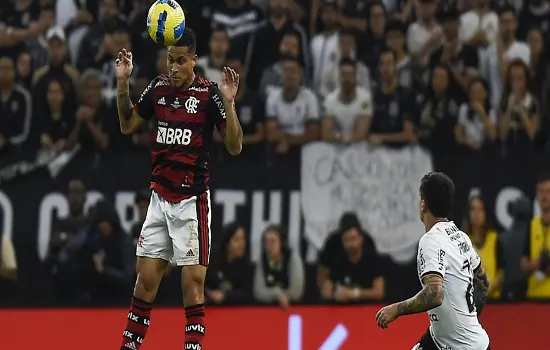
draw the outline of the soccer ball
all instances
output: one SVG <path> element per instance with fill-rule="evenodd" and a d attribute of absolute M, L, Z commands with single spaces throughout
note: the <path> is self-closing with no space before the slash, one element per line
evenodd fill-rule
<path fill-rule="evenodd" d="M 156 0 L 151 6 L 148 13 L 147 22 L 147 27 L 150 37 L 157 43 L 166 46 L 174 45 L 183 35 L 185 27 L 185 15 L 181 6 L 174 0 Z"/>

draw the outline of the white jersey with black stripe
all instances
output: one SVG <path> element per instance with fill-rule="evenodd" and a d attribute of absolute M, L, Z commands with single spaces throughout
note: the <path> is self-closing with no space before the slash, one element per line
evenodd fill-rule
<path fill-rule="evenodd" d="M 444 280 L 444 299 L 442 305 L 428 311 L 430 322 L 430 332 L 434 341 L 440 350 L 486 350 L 489 344 L 489 338 L 486 332 L 478 321 L 473 295 L 473 286 L 474 270 L 480 266 L 481 262 L 480 258 L 474 249 L 468 236 L 456 227 L 452 221 L 437 222 L 420 240 L 417 258 L 417 265 L 418 273 L 421 283 L 424 276 L 431 274 L 437 274 L 442 276 Z"/>

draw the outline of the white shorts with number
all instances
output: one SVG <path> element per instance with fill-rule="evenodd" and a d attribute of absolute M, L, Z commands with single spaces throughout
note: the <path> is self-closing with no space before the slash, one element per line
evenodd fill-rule
<path fill-rule="evenodd" d="M 153 191 L 147 213 L 137 245 L 136 253 L 137 257 L 159 258 L 169 262 L 173 261 L 177 266 L 186 266 L 201 265 L 208 266 L 211 240 L 210 233 L 211 214 L 210 209 L 210 195 L 209 191 L 203 193 L 184 200 L 178 203 L 170 203 Z"/>

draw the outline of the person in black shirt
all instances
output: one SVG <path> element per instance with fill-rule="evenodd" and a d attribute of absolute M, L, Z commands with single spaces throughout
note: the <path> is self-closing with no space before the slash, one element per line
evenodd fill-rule
<path fill-rule="evenodd" d="M 74 121 L 74 116 L 69 113 L 64 105 L 65 97 L 61 83 L 56 80 L 52 80 L 47 87 L 47 100 L 48 108 L 45 115 L 42 111 L 36 111 L 35 120 L 42 120 L 42 126 L 40 132 L 40 141 L 43 150 L 47 151 L 60 152 L 66 149 L 72 149 L 77 141 L 67 143 Z"/>
<path fill-rule="evenodd" d="M 416 119 L 415 110 L 415 102 L 414 98 L 409 90 L 399 85 L 396 66 L 397 62 L 395 52 L 390 49 L 386 48 L 380 54 L 378 66 L 380 79 L 379 86 L 374 90 L 373 95 L 374 112 L 369 129 L 369 140 L 373 145 L 383 144 L 387 145 L 400 146 L 416 140 L 413 121 Z"/>
<path fill-rule="evenodd" d="M 468 97 L 467 94 L 468 87 L 471 81 L 477 74 L 479 66 L 478 47 L 460 43 L 459 32 L 460 22 L 459 18 L 460 14 L 456 9 L 450 8 L 440 14 L 439 19 L 442 26 L 445 40 L 441 48 L 432 53 L 430 57 L 429 64 L 431 68 L 440 63 L 446 65 L 452 74 L 451 85 L 453 94 L 460 97 L 460 102 L 466 101 Z"/>
<path fill-rule="evenodd" d="M 372 240 L 367 234 L 362 231 L 356 214 L 348 213 L 343 215 L 338 232 L 330 236 L 321 252 L 317 274 L 317 281 L 320 292 L 321 298 L 328 301 L 349 302 L 363 300 L 381 300 L 384 295 L 384 279 L 381 272 L 379 258 Z"/>
<path fill-rule="evenodd" d="M 31 97 L 28 91 L 19 86 L 15 85 L 15 70 L 13 58 L 6 56 L 0 57 L 0 152 L 5 151 L 14 146 L 22 145 L 26 140 L 29 132 L 31 120 Z"/>
<path fill-rule="evenodd" d="M 371 72 L 376 71 L 378 58 L 385 45 L 385 35 L 387 23 L 387 14 L 383 4 L 379 2 L 374 2 L 370 4 L 368 11 L 368 29 L 366 35 L 363 37 L 358 39 L 358 46 L 359 54 Z"/>
<path fill-rule="evenodd" d="M 251 299 L 252 285 L 252 267 L 246 255 L 247 241 L 247 237 L 245 229 L 239 223 L 231 223 L 225 227 L 222 241 L 215 256 L 207 272 L 206 293 L 209 301 L 215 304 L 241 304 L 246 303 Z"/>

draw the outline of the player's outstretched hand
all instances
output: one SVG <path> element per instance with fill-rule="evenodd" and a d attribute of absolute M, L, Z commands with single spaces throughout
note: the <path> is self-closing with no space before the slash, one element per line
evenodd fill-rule
<path fill-rule="evenodd" d="M 115 63 L 115 73 L 117 79 L 122 79 L 129 78 L 133 70 L 133 64 L 132 57 L 133 57 L 131 52 L 126 50 L 127 49 L 122 49 L 118 54 Z"/>
<path fill-rule="evenodd" d="M 387 306 L 386 306 L 379 310 L 376 316 L 376 321 L 379 327 L 383 329 L 387 328 L 389 324 L 390 323 L 394 321 L 398 318 L 398 313 L 397 306 L 396 304 L 392 304 Z"/>
<path fill-rule="evenodd" d="M 239 81 L 240 77 L 233 69 L 228 67 L 223 67 L 222 82 L 220 90 L 224 100 L 229 102 L 233 102 L 237 94 L 239 86 Z"/>

